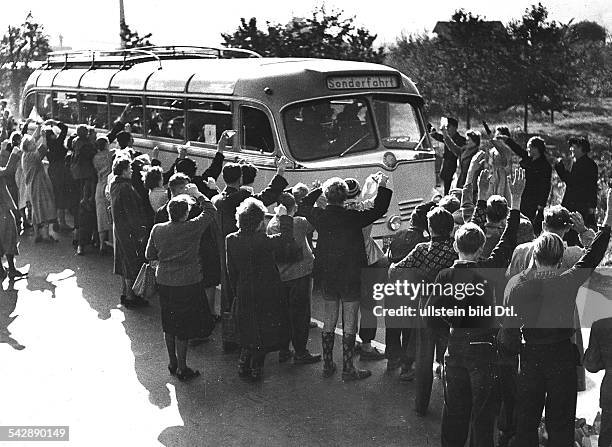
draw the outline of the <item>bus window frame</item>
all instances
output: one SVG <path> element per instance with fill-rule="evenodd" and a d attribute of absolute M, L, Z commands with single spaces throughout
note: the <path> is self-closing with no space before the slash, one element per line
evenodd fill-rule
<path fill-rule="evenodd" d="M 81 95 L 96 95 L 100 96 L 104 95 L 106 98 L 106 108 L 107 122 L 108 128 L 95 127 L 95 131 L 102 131 L 107 132 L 111 129 L 115 119 L 112 118 L 110 112 L 111 103 L 110 102 L 110 95 L 105 92 L 99 92 L 84 90 L 76 90 L 77 94 L 77 99 L 79 114 L 79 121 L 82 122 L 83 121 L 81 104 L 101 104 L 100 102 L 94 101 L 87 101 L 83 102 L 81 99 Z"/>
<path fill-rule="evenodd" d="M 143 111 L 143 116 L 141 117 L 143 122 L 142 127 L 144 131 L 145 125 L 146 116 L 144 102 L 144 95 L 140 94 L 132 94 L 121 92 L 111 92 L 107 94 L 108 100 L 109 127 L 108 131 L 112 130 L 113 126 L 115 122 L 119 117 L 119 115 L 115 116 L 111 115 L 111 107 L 115 106 L 118 107 L 125 108 L 127 103 L 122 103 L 112 102 L 113 96 L 118 97 L 133 98 L 137 97 L 140 98 L 141 104 Z M 145 133 L 138 133 L 131 131 L 131 134 L 140 138 L 146 137 Z"/>
<path fill-rule="evenodd" d="M 237 124 L 236 107 L 237 100 L 233 99 L 219 98 L 204 98 L 192 96 L 185 97 L 186 114 L 185 135 L 186 142 L 191 148 L 202 149 L 212 149 L 216 150 L 218 142 L 214 144 L 206 143 L 188 139 L 188 133 L 187 129 L 190 124 L 189 111 L 204 113 L 225 115 L 229 114 L 231 117 L 232 125 L 232 129 L 235 129 Z M 214 103 L 229 103 L 230 107 L 230 112 L 220 110 L 216 111 L 206 110 L 189 107 L 189 101 L 204 101 Z M 234 137 L 232 147 L 226 147 L 226 150 L 229 150 L 233 152 L 240 152 L 239 148 L 236 144 L 237 139 Z"/>
<path fill-rule="evenodd" d="M 144 125 L 143 129 L 144 133 L 140 134 L 146 139 L 172 144 L 186 145 L 188 140 L 186 139 L 187 137 L 187 99 L 184 95 L 180 97 L 153 93 L 154 94 L 147 94 L 143 95 L 143 101 Z M 168 100 L 172 99 L 182 101 L 183 103 L 182 112 L 183 110 L 184 135 L 182 140 L 170 137 L 156 136 L 150 135 L 148 126 L 149 124 L 149 117 L 148 112 L 150 99 L 157 99 Z M 158 106 L 152 105 L 151 107 L 155 109 L 176 110 L 180 110 L 182 109 L 163 106 Z"/>
<path fill-rule="evenodd" d="M 255 154 L 263 156 L 276 156 L 280 150 L 280 139 L 278 133 L 277 126 L 273 115 L 267 107 L 263 104 L 241 100 L 237 102 L 236 106 L 238 110 L 236 114 L 237 116 L 238 122 L 236 143 L 239 149 L 239 151 L 248 154 Z M 244 131 L 244 124 L 242 120 L 242 107 L 247 107 L 252 108 L 264 113 L 268 119 L 272 135 L 274 147 L 273 151 L 267 152 L 258 150 L 248 149 L 244 143 L 245 136 Z"/>
<path fill-rule="evenodd" d="M 69 90 L 65 87 L 64 87 L 51 90 L 50 91 L 52 95 L 51 115 L 53 120 L 58 121 L 59 119 L 55 117 L 56 107 L 57 100 L 56 99 L 58 94 L 62 93 L 69 94 L 73 94 L 76 96 L 77 114 L 77 123 L 65 123 L 66 125 L 77 126 L 82 123 L 81 109 L 80 102 L 80 97 L 81 93 L 86 93 L 86 91 L 82 91 L 78 88 Z"/>

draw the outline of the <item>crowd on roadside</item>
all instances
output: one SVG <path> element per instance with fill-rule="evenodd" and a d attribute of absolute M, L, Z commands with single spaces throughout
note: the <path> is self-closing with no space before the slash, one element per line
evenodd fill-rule
<path fill-rule="evenodd" d="M 284 174 L 290 162 L 279 158 L 275 175 L 261 192 L 252 188 L 259 171 L 249 163 L 224 162 L 224 149 L 231 137 L 226 131 L 219 139 L 216 156 L 202 174 L 183 148 L 171 166 L 163 167 L 156 149 L 149 155 L 137 152 L 126 120 L 129 104 L 106 135 L 97 135 L 89 125 L 79 125 L 71 136 L 66 125 L 54 120 L 7 125 L 0 155 L 0 253 L 7 258 L 8 268 L 0 271 L 14 280 L 26 275 L 15 268 L 19 233 L 33 227 L 35 242 L 56 243 L 56 232 L 72 232 L 77 255 L 113 248 L 114 270 L 122 279 L 121 305 L 134 310 L 149 303 L 135 292 L 134 282 L 149 268 L 154 272 L 171 374 L 185 382 L 201 374 L 187 365 L 188 341 L 207 337 L 215 327 L 215 288 L 221 289 L 219 318 L 225 352 L 237 352 L 237 373 L 248 380 L 261 381 L 266 354 L 278 352 L 278 361 L 302 365 L 322 362 L 322 376 L 330 379 L 338 370 L 333 354 L 338 320 L 342 321 L 342 380 L 364 380 L 372 374 L 354 363 L 358 351 L 362 360 L 387 360 L 387 370 L 400 370 L 399 380 L 416 382 L 415 413 L 424 417 L 428 410 L 436 361 L 445 390 L 441 434 L 442 446 L 493 445 L 496 420 L 500 446 L 538 446 L 538 429 L 544 408 L 548 445 L 573 446 L 577 392 L 584 387 L 584 367 L 592 371 L 612 368 L 612 319 L 598 320 L 585 353 L 575 312 L 577 291 L 603 259 L 608 249 L 612 219 L 612 192 L 600 181 L 597 164 L 591 159 L 589 139 L 581 137 L 569 139 L 570 156 L 550 164 L 544 139 L 533 137 L 524 147 L 513 140 L 507 127 L 498 127 L 486 140 L 475 130 L 460 136 L 455 119 L 449 118 L 431 136 L 442 143 L 444 193 L 417 207 L 407 227 L 399 231 L 385 252 L 371 237 L 371 226 L 387 212 L 392 196 L 385 173 L 377 172 L 364 179 L 334 177 L 313 185 L 289 185 Z M 419 296 L 414 305 L 439 309 L 502 304 L 514 307 L 518 317 L 508 319 L 491 317 L 463 318 L 434 316 L 416 319 L 409 324 L 385 324 L 385 354 L 372 345 L 378 322 L 373 313 L 374 299 L 361 288 L 364 268 L 383 281 L 403 280 L 441 284 L 487 283 L 477 301 L 434 294 Z M 313 285 L 324 299 L 321 355 L 307 350 Z M 607 379 L 601 389 L 602 424 L 599 446 L 612 446 L 612 392 Z M 561 205 L 548 206 L 553 169 L 566 186 Z M 407 304 L 390 300 L 384 304 L 388 309 Z M 543 324 L 540 317 L 554 314 L 554 321 Z M 274 217 L 267 222 L 267 209 L 274 204 Z M 226 187 L 219 189 L 216 180 L 221 176 Z M 598 198 L 604 185 L 605 203 Z"/>

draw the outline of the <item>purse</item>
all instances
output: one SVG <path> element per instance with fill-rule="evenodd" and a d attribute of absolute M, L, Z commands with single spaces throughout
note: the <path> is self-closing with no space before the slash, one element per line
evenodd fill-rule
<path fill-rule="evenodd" d="M 157 294 L 157 286 L 155 276 L 155 268 L 148 263 L 144 263 L 142 266 L 132 287 L 134 294 L 145 299 L 151 299 Z"/>

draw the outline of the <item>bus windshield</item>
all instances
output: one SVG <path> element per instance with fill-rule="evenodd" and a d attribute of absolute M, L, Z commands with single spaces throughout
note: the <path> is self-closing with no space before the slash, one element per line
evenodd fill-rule
<path fill-rule="evenodd" d="M 371 150 L 379 147 L 373 119 L 375 120 L 381 142 L 384 147 L 398 149 L 416 149 L 427 150 L 425 141 L 421 141 L 422 133 L 420 128 L 417 110 L 407 99 L 394 95 L 373 95 L 367 98 L 363 96 L 357 97 L 329 98 L 301 103 L 290 106 L 284 112 L 283 118 L 289 148 L 296 160 L 307 161 L 342 156 Z"/>

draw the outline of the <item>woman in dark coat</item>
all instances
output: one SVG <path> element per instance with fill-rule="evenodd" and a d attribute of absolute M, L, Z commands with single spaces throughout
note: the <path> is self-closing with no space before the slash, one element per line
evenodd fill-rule
<path fill-rule="evenodd" d="M 66 211 L 69 207 L 68 192 L 68 185 L 69 173 L 65 163 L 65 158 L 67 154 L 67 149 L 64 143 L 67 136 L 68 128 L 65 123 L 49 120 L 45 123 L 51 126 L 55 125 L 60 129 L 60 133 L 56 136 L 52 128 L 46 129 L 47 153 L 46 157 L 49 162 L 48 170 L 48 174 L 52 184 L 55 198 L 55 204 L 57 209 L 58 227 L 58 231 L 73 231 L 66 223 Z"/>
<path fill-rule="evenodd" d="M 113 173 L 115 177 L 110 187 L 111 203 L 111 211 L 113 220 L 114 242 L 114 272 L 123 277 L 123 293 L 121 297 L 121 303 L 127 306 L 141 306 L 149 303 L 140 297 L 135 296 L 132 290 L 132 286 L 144 261 L 144 239 L 147 235 L 146 228 L 146 221 L 142 206 L 142 200 L 133 187 L 131 181 L 132 172 L 130 158 L 116 158 L 113 164 Z"/>
<path fill-rule="evenodd" d="M 247 198 L 237 209 L 236 215 L 239 230 L 228 235 L 226 239 L 227 265 L 230 289 L 234 296 L 234 312 L 241 351 L 239 366 L 239 375 L 243 377 L 249 376 L 254 380 L 261 379 L 263 365 L 266 353 L 278 350 L 286 346 L 289 340 L 289 329 L 283 307 L 284 303 L 281 280 L 275 261 L 288 251 L 295 243 L 293 239 L 293 219 L 287 215 L 286 209 L 281 205 L 277 209 L 281 233 L 270 236 L 266 235 L 264 221 L 266 209 L 262 202 L 254 198 Z"/>

